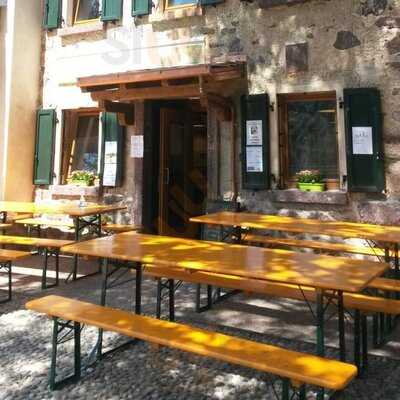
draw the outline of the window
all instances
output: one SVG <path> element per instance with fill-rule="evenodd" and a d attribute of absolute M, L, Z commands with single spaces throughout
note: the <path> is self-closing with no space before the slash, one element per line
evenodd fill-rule
<path fill-rule="evenodd" d="M 327 183 L 329 188 L 337 188 L 339 179 L 338 166 L 337 126 L 336 105 L 336 94 L 332 92 L 322 93 L 300 94 L 278 95 L 280 135 L 281 184 L 285 187 L 295 187 L 295 175 L 302 170 L 309 169 L 316 169 L 320 170 Z"/>
<path fill-rule="evenodd" d="M 84 23 L 92 20 L 96 20 L 100 18 L 100 7 L 99 0 L 75 0 L 74 5 L 74 24 Z"/>
<path fill-rule="evenodd" d="M 99 170 L 100 141 L 99 128 L 99 112 L 95 111 L 85 111 L 81 112 L 73 111 L 66 111 L 64 121 L 63 155 L 62 168 L 62 180 L 65 184 L 68 178 L 74 170 L 83 170 L 93 172 L 97 174 Z"/>
<path fill-rule="evenodd" d="M 185 7 L 197 4 L 198 3 L 192 0 L 165 0 L 165 7 L 166 9 L 177 8 Z"/>

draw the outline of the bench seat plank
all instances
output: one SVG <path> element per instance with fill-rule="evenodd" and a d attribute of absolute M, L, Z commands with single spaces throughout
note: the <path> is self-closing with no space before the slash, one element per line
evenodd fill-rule
<path fill-rule="evenodd" d="M 7 229 L 12 227 L 12 224 L 8 223 L 0 223 L 0 229 Z"/>
<path fill-rule="evenodd" d="M 312 250 L 330 251 L 348 253 L 382 257 L 386 256 L 383 249 L 363 246 L 356 246 L 343 243 L 336 243 L 313 240 L 303 240 L 291 238 L 272 237 L 252 234 L 245 235 L 244 241 L 250 243 L 259 243 L 277 246 L 287 246 L 314 249 Z"/>
<path fill-rule="evenodd" d="M 114 233 L 122 233 L 132 231 L 136 231 L 140 229 L 140 226 L 127 224 L 119 224 L 107 223 L 102 226 L 103 230 L 107 232 Z"/>
<path fill-rule="evenodd" d="M 5 249 L 0 249 L 0 261 L 12 261 L 26 257 L 31 256 L 31 253 L 22 251 L 11 250 Z"/>
<path fill-rule="evenodd" d="M 396 292 L 400 292 L 400 280 L 385 278 L 376 278 L 367 286 L 370 288 L 378 289 L 380 290 Z"/>
<path fill-rule="evenodd" d="M 309 301 L 313 302 L 316 301 L 316 293 L 314 288 L 305 286 L 301 286 L 302 292 L 296 285 L 245 278 L 237 276 L 225 275 L 202 272 L 189 273 L 181 269 L 167 269 L 150 265 L 146 266 L 145 273 L 157 277 L 161 277 L 189 282 L 206 284 L 218 287 L 241 290 L 245 292 L 255 293 L 304 301 L 304 296 Z M 400 300 L 396 300 L 359 294 L 344 293 L 344 303 L 345 307 L 366 312 L 381 312 L 396 315 L 400 314 Z"/>
<path fill-rule="evenodd" d="M 73 241 L 69 240 L 52 239 L 42 238 L 26 237 L 16 236 L 0 235 L 0 244 L 9 245 L 13 244 L 14 245 L 22 245 L 38 247 L 43 248 L 60 248 L 67 245 L 74 243 Z"/>
<path fill-rule="evenodd" d="M 284 349 L 278 347 L 242 339 L 189 326 L 137 315 L 124 311 L 104 307 L 80 301 L 57 296 L 49 296 L 26 303 L 27 308 L 50 316 L 78 322 L 154 343 L 244 366 L 280 376 L 296 381 L 334 390 L 343 390 L 357 374 L 357 368 L 350 364 Z"/>
<path fill-rule="evenodd" d="M 72 222 L 63 221 L 55 220 L 50 220 L 45 218 L 41 218 L 39 217 L 37 218 L 31 218 L 19 219 L 15 221 L 16 224 L 25 225 L 41 226 L 58 227 L 63 227 L 74 228 L 74 223 Z"/>

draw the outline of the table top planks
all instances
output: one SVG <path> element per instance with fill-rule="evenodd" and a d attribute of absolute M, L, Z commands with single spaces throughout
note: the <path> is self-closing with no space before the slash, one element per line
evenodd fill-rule
<path fill-rule="evenodd" d="M 341 290 L 347 292 L 360 292 L 375 278 L 381 275 L 388 268 L 388 264 L 376 262 L 321 255 L 317 255 L 231 244 L 152 235 L 139 234 L 134 232 L 120 234 L 77 243 L 61 248 L 64 252 L 74 254 L 152 264 L 162 267 L 181 268 L 191 271 L 205 271 L 222 274 L 226 274 L 258 279 L 308 286 L 323 289 Z"/>
<path fill-rule="evenodd" d="M 24 202 L 0 201 L 0 212 L 30 213 L 31 214 L 63 214 L 68 215 L 71 217 L 83 217 L 117 211 L 126 209 L 126 206 L 92 204 L 82 207 L 78 205 L 68 204 L 54 204 L 44 203 Z"/>
<path fill-rule="evenodd" d="M 190 218 L 191 222 L 206 224 L 257 229 L 282 231 L 286 232 L 315 234 L 349 238 L 367 239 L 372 240 L 390 243 L 400 243 L 400 226 L 389 226 L 340 221 L 327 221 L 312 219 L 299 218 L 275 215 L 260 214 L 243 212 L 219 212 Z"/>

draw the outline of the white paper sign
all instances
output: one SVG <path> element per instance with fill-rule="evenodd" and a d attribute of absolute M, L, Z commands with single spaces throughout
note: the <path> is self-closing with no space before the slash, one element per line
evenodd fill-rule
<path fill-rule="evenodd" d="M 117 142 L 115 141 L 108 141 L 106 142 L 105 143 L 105 164 L 116 164 L 117 162 Z"/>
<path fill-rule="evenodd" d="M 144 139 L 143 135 L 134 135 L 136 136 L 131 136 L 131 145 L 130 154 L 131 158 L 143 158 L 144 148 Z"/>
<path fill-rule="evenodd" d="M 261 146 L 257 147 L 255 146 L 251 146 L 253 147 L 246 147 L 246 171 L 249 172 L 262 172 L 263 170 L 263 157 L 262 150 L 263 148 Z"/>
<path fill-rule="evenodd" d="M 262 120 L 251 120 L 246 122 L 246 134 L 247 138 L 246 143 L 249 146 L 262 146 L 263 137 L 262 134 Z"/>
<path fill-rule="evenodd" d="M 103 185 L 106 186 L 115 186 L 116 182 L 116 180 L 117 164 L 105 164 L 104 168 L 103 177 Z"/>
<path fill-rule="evenodd" d="M 373 155 L 373 146 L 372 127 L 353 127 L 352 130 L 353 154 L 366 155 Z"/>

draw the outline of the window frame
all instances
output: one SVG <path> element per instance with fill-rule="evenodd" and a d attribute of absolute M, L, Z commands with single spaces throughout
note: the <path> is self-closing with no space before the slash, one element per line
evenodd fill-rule
<path fill-rule="evenodd" d="M 97 116 L 99 120 L 98 139 L 98 157 L 97 174 L 99 174 L 101 169 L 101 158 L 103 153 L 102 138 L 102 126 L 101 122 L 102 114 L 102 110 L 97 108 L 82 108 L 78 109 L 67 109 L 63 110 L 63 123 L 62 134 L 61 149 L 60 172 L 60 181 L 62 185 L 68 184 L 69 173 L 68 175 L 69 169 L 64 172 L 65 162 L 65 157 L 69 157 L 70 162 L 71 160 L 71 152 L 67 152 L 65 147 L 67 142 L 66 139 L 67 131 L 66 133 L 68 113 L 75 113 L 78 120 L 80 117 L 91 116 Z M 69 168 L 71 166 L 68 164 Z M 78 121 L 77 126 L 78 128 Z"/>
<path fill-rule="evenodd" d="M 180 5 L 172 6 L 169 5 L 170 0 L 163 0 L 163 5 L 164 11 L 170 11 L 188 8 L 192 8 L 197 6 L 198 2 L 194 1 L 190 3 Z"/>
<path fill-rule="evenodd" d="M 277 95 L 278 107 L 279 154 L 279 162 L 280 176 L 279 183 L 280 187 L 285 189 L 297 187 L 297 182 L 294 176 L 290 176 L 289 172 L 290 168 L 289 145 L 288 118 L 288 112 L 287 105 L 291 102 L 316 101 L 334 101 L 337 105 L 337 95 L 336 91 L 323 91 L 319 92 L 284 93 Z M 335 111 L 336 125 L 336 143 L 337 165 L 337 179 L 325 179 L 324 181 L 327 186 L 327 190 L 336 190 L 340 189 L 340 172 L 341 168 L 340 163 L 339 120 L 337 106 Z"/>
<path fill-rule="evenodd" d="M 72 1 L 73 11 L 73 19 L 72 24 L 73 26 L 77 25 L 81 25 L 88 24 L 101 21 L 101 1 L 99 1 L 99 17 L 97 18 L 90 19 L 79 21 L 77 21 L 77 18 L 80 4 L 81 0 L 74 0 Z"/>

